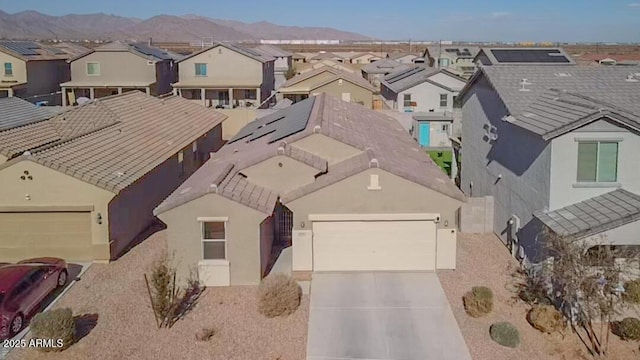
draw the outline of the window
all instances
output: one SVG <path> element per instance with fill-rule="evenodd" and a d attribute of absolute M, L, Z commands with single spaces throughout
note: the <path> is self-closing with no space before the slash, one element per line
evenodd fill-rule
<path fill-rule="evenodd" d="M 445 67 L 449 66 L 450 63 L 448 58 L 440 58 L 439 60 L 439 64 L 441 67 Z"/>
<path fill-rule="evenodd" d="M 203 260 L 222 260 L 226 259 L 226 223 L 218 221 L 219 222 L 202 222 L 202 232 L 203 254 Z"/>
<path fill-rule="evenodd" d="M 440 94 L 440 107 L 447 107 L 448 105 L 448 95 L 446 94 Z"/>
<path fill-rule="evenodd" d="M 4 75 L 7 76 L 13 76 L 13 74 L 12 63 L 4 63 Z"/>
<path fill-rule="evenodd" d="M 594 141 L 578 142 L 578 161 L 577 182 L 617 182 L 618 153 L 618 142 Z"/>
<path fill-rule="evenodd" d="M 404 94 L 404 107 L 410 107 L 411 105 L 411 94 Z"/>
<path fill-rule="evenodd" d="M 99 76 L 101 72 L 100 65 L 100 63 L 92 62 L 88 62 L 87 65 L 87 75 L 94 76 Z"/>
<path fill-rule="evenodd" d="M 195 66 L 195 75 L 198 76 L 207 76 L 207 64 L 203 63 L 196 63 Z"/>

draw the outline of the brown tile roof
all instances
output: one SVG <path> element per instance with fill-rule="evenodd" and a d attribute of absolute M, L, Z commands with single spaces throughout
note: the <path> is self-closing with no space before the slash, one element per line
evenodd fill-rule
<path fill-rule="evenodd" d="M 139 92 L 136 91 L 97 100 L 88 104 L 74 108 L 46 121 L 35 124 L 33 128 L 25 127 L 24 136 L 31 136 L 31 132 L 43 133 L 42 138 L 54 142 L 30 149 L 29 153 L 14 160 L 28 159 L 60 171 L 97 186 L 116 193 L 127 187 L 201 136 L 221 123 L 227 117 L 215 111 L 188 100 L 173 96 L 162 99 L 155 98 Z"/>
<path fill-rule="evenodd" d="M 348 81 L 373 92 L 378 91 L 374 86 L 361 76 L 351 73 L 326 66 L 324 66 L 317 69 L 295 76 L 284 83 L 280 88 L 280 90 L 293 86 L 318 75 L 327 72 L 333 74 L 331 78 L 311 84 L 310 89 L 316 88 L 338 79 L 342 79 Z"/>
<path fill-rule="evenodd" d="M 284 204 L 342 180 L 374 166 L 458 200 L 465 201 L 464 195 L 400 125 L 397 121 L 378 112 L 364 108 L 360 105 L 345 102 L 326 94 L 321 94 L 270 115 L 272 119 L 276 113 L 285 117 L 295 114 L 297 122 L 307 121 L 305 129 L 273 142 L 268 134 L 251 141 L 240 140 L 228 143 L 155 210 L 156 214 L 162 213 L 210 193 L 215 193 L 267 214 L 271 214 L 279 196 Z M 312 184 L 280 194 L 270 190 L 245 184 L 247 180 L 242 176 L 242 170 L 274 156 L 281 155 L 283 147 L 286 155 L 303 161 L 319 170 L 316 180 Z M 315 133 L 319 133 L 359 149 L 362 153 L 321 170 L 326 165 L 326 161 L 303 151 L 291 144 Z M 295 109 L 306 106 L 309 102 L 314 102 L 309 112 L 302 114 Z"/>

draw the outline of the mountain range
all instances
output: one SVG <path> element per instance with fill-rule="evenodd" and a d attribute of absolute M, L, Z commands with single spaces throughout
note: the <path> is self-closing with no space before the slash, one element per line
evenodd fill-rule
<path fill-rule="evenodd" d="M 284 26 L 266 22 L 246 23 L 238 21 L 215 19 L 191 14 L 182 16 L 160 15 L 145 20 L 105 14 L 73 14 L 61 16 L 52 16 L 33 11 L 26 11 L 14 14 L 10 14 L 0 11 L 0 38 L 15 39 L 106 40 L 146 40 L 152 37 L 154 41 L 181 42 L 197 41 L 206 38 L 223 41 L 271 39 L 286 39 L 365 40 L 372 38 L 360 34 L 324 27 L 306 27 Z"/>

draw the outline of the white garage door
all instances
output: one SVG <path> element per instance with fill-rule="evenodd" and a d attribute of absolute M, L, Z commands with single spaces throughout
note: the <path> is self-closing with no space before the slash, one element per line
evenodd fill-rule
<path fill-rule="evenodd" d="M 374 271 L 413 270 L 435 270 L 436 262 L 436 226 L 434 221 L 347 221 L 313 222 L 313 271 Z"/>

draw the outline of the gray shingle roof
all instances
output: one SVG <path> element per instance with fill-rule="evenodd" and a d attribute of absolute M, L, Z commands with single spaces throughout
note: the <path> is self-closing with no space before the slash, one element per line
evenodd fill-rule
<path fill-rule="evenodd" d="M 53 116 L 59 112 L 60 112 L 60 108 L 39 107 L 25 100 L 15 97 L 9 97 L 7 98 L 0 98 L 0 131 L 6 130 L 31 123 L 43 120 Z"/>
<path fill-rule="evenodd" d="M 397 71 L 407 69 L 411 66 L 407 64 L 403 64 L 392 59 L 381 59 L 365 65 L 361 69 L 362 71 L 369 74 L 388 74 Z"/>
<path fill-rule="evenodd" d="M 366 109 L 359 105 L 345 102 L 326 94 L 320 94 L 272 114 L 278 117 L 298 112 L 295 107 L 306 106 L 305 102 L 313 102 L 313 109 L 298 116 L 301 122 L 307 122 L 306 129 L 274 142 L 270 142 L 270 136 L 263 136 L 250 142 L 238 141 L 226 145 L 157 208 L 155 214 L 162 213 L 209 193 L 216 193 L 270 215 L 279 196 L 284 203 L 289 202 L 368 169 L 372 159 L 376 159 L 381 169 L 464 202 L 465 196 L 395 120 L 375 111 Z M 311 184 L 279 194 L 272 191 L 243 183 L 242 170 L 278 155 L 289 156 L 313 167 L 319 172 L 316 180 Z M 360 154 L 333 165 L 327 165 L 327 161 L 304 151 L 291 144 L 315 133 L 319 133 L 361 150 Z M 257 193 L 267 201 L 261 203 Z"/>
<path fill-rule="evenodd" d="M 590 236 L 633 222 L 640 220 L 640 196 L 623 189 L 619 189 L 554 211 L 537 211 L 533 215 L 557 234 L 565 236 L 572 235 L 580 237 Z"/>
<path fill-rule="evenodd" d="M 27 159 L 52 168 L 112 192 L 119 192 L 186 147 L 199 137 L 219 125 L 227 117 L 213 110 L 175 96 L 160 99 L 136 91 L 97 100 L 85 105 L 74 108 L 45 121 L 34 124 L 32 129 L 23 134 L 23 137 L 39 136 L 39 132 L 45 132 L 51 142 L 30 150 L 31 155 L 24 155 L 9 162 Z M 25 129 L 32 126 L 28 125 L 19 129 Z"/>
<path fill-rule="evenodd" d="M 505 66 L 483 66 L 461 93 L 460 97 L 465 99 L 464 95 L 480 76 L 485 76 L 498 94 L 511 115 L 510 121 L 515 124 L 546 138 L 552 138 L 587 122 L 601 118 L 606 115 L 629 119 L 629 125 L 640 127 L 640 76 L 632 77 L 630 82 L 627 78 L 635 73 L 624 67 L 604 67 L 558 66 Z M 527 84 L 522 86 L 523 79 L 527 79 Z"/>
<path fill-rule="evenodd" d="M 465 85 L 466 80 L 444 69 L 438 69 L 427 67 L 420 65 L 413 65 L 413 66 L 393 72 L 385 76 L 381 81 L 382 85 L 396 93 L 398 93 L 428 81 L 433 84 L 444 88 L 450 91 L 458 91 Z M 459 88 L 453 89 L 443 84 L 428 79 L 439 72 L 450 76 L 460 81 Z"/>

